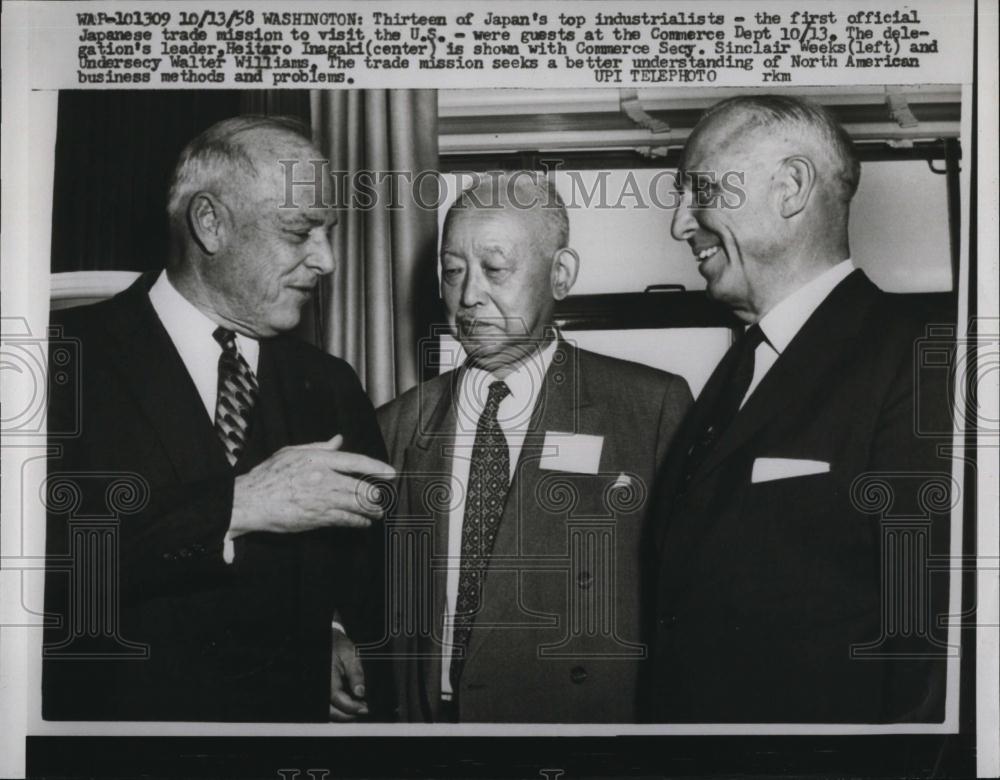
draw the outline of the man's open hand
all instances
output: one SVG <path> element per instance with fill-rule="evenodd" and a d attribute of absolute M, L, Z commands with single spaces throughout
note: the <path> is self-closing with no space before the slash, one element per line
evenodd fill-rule
<path fill-rule="evenodd" d="M 340 451 L 344 438 L 338 434 L 329 441 L 283 448 L 249 472 L 236 478 L 229 536 L 233 538 L 249 532 L 295 533 L 331 526 L 366 528 L 382 514 L 378 500 L 378 488 L 358 477 L 369 476 L 391 479 L 396 473 L 387 463 L 359 454 Z"/>

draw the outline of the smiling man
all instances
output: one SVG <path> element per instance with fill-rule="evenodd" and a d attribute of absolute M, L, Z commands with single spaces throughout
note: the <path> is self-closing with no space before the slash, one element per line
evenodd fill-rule
<path fill-rule="evenodd" d="M 831 722 L 941 721 L 944 713 L 944 648 L 939 620 L 947 606 L 947 578 L 931 571 L 929 557 L 948 554 L 949 501 L 927 502 L 927 488 L 950 492 L 950 463 L 936 452 L 941 440 L 917 435 L 917 389 L 923 429 L 950 431 L 946 386 L 921 379 L 913 354 L 925 328 L 896 297 L 881 292 L 852 262 L 848 241 L 848 208 L 859 183 L 860 166 L 849 136 L 823 108 L 791 97 L 761 96 L 732 98 L 709 109 L 689 137 L 679 168 L 683 199 L 673 218 L 672 235 L 689 244 L 711 297 L 728 305 L 748 326 L 711 377 L 675 440 L 660 481 L 656 522 L 659 566 L 647 716 L 655 721 L 734 722 Z M 890 492 L 892 507 L 872 508 L 864 487 L 876 483 Z M 907 545 L 902 558 L 893 558 L 896 543 Z M 899 518 L 915 520 L 903 534 Z"/>
<path fill-rule="evenodd" d="M 52 323 L 79 343 L 79 388 L 53 384 L 49 410 L 51 431 L 64 431 L 79 409 L 80 435 L 60 442 L 61 452 L 50 462 L 50 484 L 71 485 L 80 502 L 70 511 L 50 504 L 46 603 L 53 620 L 45 640 L 43 711 L 47 719 L 278 721 L 352 720 L 368 714 L 372 687 L 345 631 L 357 641 L 381 636 L 381 513 L 361 477 L 368 474 L 391 475 L 371 405 L 349 365 L 289 336 L 318 281 L 335 267 L 328 233 L 335 220 L 320 194 L 299 187 L 294 202 L 286 202 L 285 167 L 291 162 L 297 181 L 308 176 L 321 157 L 297 124 L 276 118 L 239 117 L 209 127 L 184 149 L 174 171 L 169 196 L 170 244 L 166 271 L 146 275 L 111 301 L 55 313 Z M 114 534 L 116 548 L 108 565 L 80 551 L 80 516 L 114 516 L 114 492 L 107 485 L 118 478 L 133 486 L 135 502 L 121 512 Z M 95 630 L 97 604 L 108 604 Z"/>
<path fill-rule="evenodd" d="M 570 294 L 580 260 L 570 247 L 567 209 L 552 184 L 530 172 L 488 175 L 460 196 L 446 216 L 441 245 L 441 290 L 449 324 L 467 356 L 463 366 L 413 389 L 379 411 L 379 420 L 401 482 L 393 522 L 424 554 L 392 568 L 405 573 L 393 602 L 401 718 L 412 722 L 631 722 L 637 719 L 638 669 L 645 654 L 640 629 L 643 546 L 652 480 L 691 397 L 683 378 L 575 348 L 552 326 L 555 303 Z"/>

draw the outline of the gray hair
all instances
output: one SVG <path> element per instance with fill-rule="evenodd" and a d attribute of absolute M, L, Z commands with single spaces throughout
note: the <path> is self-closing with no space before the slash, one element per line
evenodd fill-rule
<path fill-rule="evenodd" d="M 830 155 L 839 197 L 845 203 L 851 200 L 856 192 L 860 178 L 860 163 L 853 143 L 849 135 L 826 108 L 811 101 L 796 97 L 780 95 L 735 96 L 715 104 L 704 113 L 691 135 L 713 118 L 732 113 L 744 117 L 745 125 L 767 128 L 779 127 L 799 136 L 804 135 L 816 139 L 818 146 Z"/>
<path fill-rule="evenodd" d="M 443 232 L 447 231 L 453 219 L 463 211 L 471 209 L 498 209 L 507 207 L 537 213 L 544 227 L 545 237 L 554 244 L 553 250 L 569 246 L 569 222 L 566 207 L 551 178 L 540 172 L 525 170 L 510 171 L 490 171 L 476 175 L 476 181 L 461 192 L 448 211 L 443 226 Z"/>
<path fill-rule="evenodd" d="M 206 129 L 187 144 L 181 153 L 172 173 L 168 194 L 167 212 L 171 222 L 183 218 L 189 198 L 197 191 L 221 186 L 239 187 L 242 180 L 255 178 L 259 173 L 254 161 L 252 142 L 264 135 L 290 136 L 307 144 L 311 144 L 308 127 L 294 118 L 246 115 L 223 120 Z"/>

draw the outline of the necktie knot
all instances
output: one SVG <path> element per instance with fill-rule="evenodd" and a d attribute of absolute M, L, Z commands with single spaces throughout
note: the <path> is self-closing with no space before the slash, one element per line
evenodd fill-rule
<path fill-rule="evenodd" d="M 219 344 L 225 352 L 232 352 L 236 351 L 236 336 L 235 332 L 220 326 L 213 333 L 213 337 Z"/>
<path fill-rule="evenodd" d="M 498 380 L 490 383 L 488 397 L 483 412 L 483 417 L 492 420 L 496 420 L 498 409 L 500 404 L 511 392 L 507 384 L 503 380 Z"/>
<path fill-rule="evenodd" d="M 759 324 L 754 324 L 744 332 L 742 339 L 744 349 L 753 350 L 767 339 Z"/>

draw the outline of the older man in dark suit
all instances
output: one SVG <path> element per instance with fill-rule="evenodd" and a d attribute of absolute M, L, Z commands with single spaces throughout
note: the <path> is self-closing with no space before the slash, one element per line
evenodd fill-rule
<path fill-rule="evenodd" d="M 413 389 L 378 412 L 394 466 L 402 473 L 393 521 L 399 539 L 412 530 L 409 543 L 397 542 L 392 549 L 421 551 L 408 566 L 393 565 L 400 593 L 391 597 L 402 719 L 414 721 L 461 722 L 627 722 L 636 720 L 637 672 L 646 650 L 640 641 L 641 550 L 651 481 L 691 397 L 683 378 L 576 348 L 551 326 L 555 302 L 570 293 L 580 261 L 569 245 L 567 211 L 552 185 L 521 172 L 487 177 L 461 195 L 446 217 L 441 247 L 441 289 L 450 324 L 467 356 L 463 366 Z"/>
<path fill-rule="evenodd" d="M 78 345 L 79 390 L 53 384 L 49 429 L 66 432 L 78 418 L 79 434 L 59 441 L 60 453 L 50 462 L 47 608 L 52 620 L 44 646 L 43 713 L 49 719 L 276 721 L 353 720 L 368 713 L 365 675 L 351 642 L 380 637 L 381 513 L 361 475 L 391 473 L 371 405 L 349 365 L 287 335 L 299 322 L 302 306 L 335 263 L 327 234 L 336 219 L 320 192 L 285 186 L 289 169 L 295 181 L 310 180 L 321 156 L 296 124 L 278 119 L 243 117 L 220 122 L 191 141 L 176 164 L 169 197 L 171 247 L 166 271 L 142 277 L 125 292 L 101 304 L 57 313 L 52 323 Z"/>
<path fill-rule="evenodd" d="M 849 137 L 823 108 L 794 98 L 762 96 L 730 99 L 708 110 L 687 141 L 679 172 L 684 197 L 673 219 L 673 236 L 690 244 L 711 297 L 729 305 L 748 327 L 712 375 L 677 438 L 663 473 L 658 514 L 659 568 L 647 715 L 657 721 L 883 722 L 943 719 L 945 654 L 937 619 L 947 610 L 947 578 L 931 571 L 930 557 L 948 554 L 949 505 L 950 463 L 938 455 L 939 439 L 919 435 L 918 430 L 950 431 L 944 385 L 918 381 L 915 348 L 925 329 L 894 297 L 881 292 L 851 260 L 847 228 L 849 207 L 861 170 Z M 881 516 L 867 490 L 892 495 Z M 914 415 L 918 389 L 923 425 Z"/>

